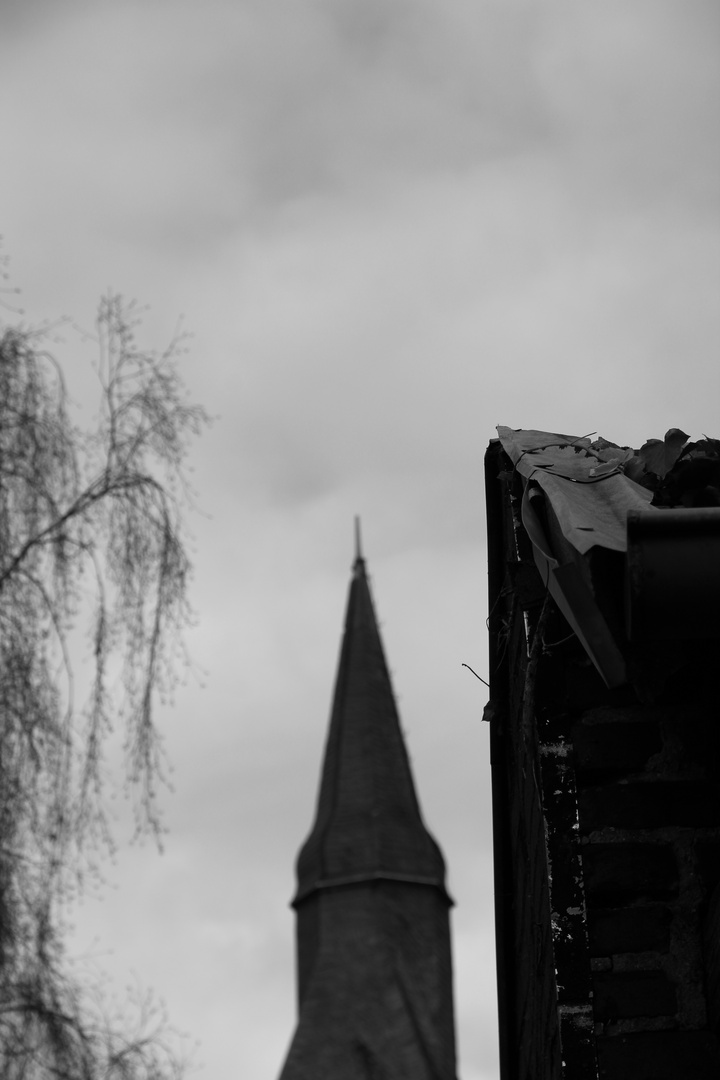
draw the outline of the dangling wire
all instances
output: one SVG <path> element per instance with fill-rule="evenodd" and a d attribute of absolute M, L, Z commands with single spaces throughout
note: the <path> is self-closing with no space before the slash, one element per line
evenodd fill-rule
<path fill-rule="evenodd" d="M 473 668 L 469 665 L 464 662 L 460 665 L 469 669 L 475 676 L 476 678 L 489 688 L 490 688 L 490 684 L 476 673 Z"/>

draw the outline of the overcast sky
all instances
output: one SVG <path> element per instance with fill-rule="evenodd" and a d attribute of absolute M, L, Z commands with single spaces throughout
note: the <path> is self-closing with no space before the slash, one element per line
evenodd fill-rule
<path fill-rule="evenodd" d="M 194 336 L 181 368 L 194 397 L 219 417 L 192 454 L 203 517 L 193 519 L 197 626 L 189 638 L 205 687 L 191 680 L 163 716 L 176 791 L 165 798 L 168 843 L 162 858 L 148 846 L 120 854 L 103 902 L 88 901 L 78 913 L 76 941 L 123 987 L 133 973 L 165 999 L 173 1024 L 197 1037 L 206 1080 L 276 1080 L 295 1023 L 293 861 L 312 819 L 352 556 L 352 517 L 362 514 L 365 551 L 424 814 L 446 854 L 456 907 L 453 917 L 461 1080 L 496 1080 L 488 732 L 480 719 L 486 693 L 461 662 L 487 676 L 483 453 L 497 423 L 604 437 L 635 446 L 673 426 L 718 436 L 720 235 L 718 195 L 719 9 L 715 0 L 161 0 L 5 0 L 0 6 L 0 232 L 27 321 L 70 317 L 90 327 L 98 297 L 110 287 L 150 305 L 143 341 L 162 348 L 182 317 Z M 91 355 L 68 330 L 57 346 L 78 401 L 85 401 Z"/>

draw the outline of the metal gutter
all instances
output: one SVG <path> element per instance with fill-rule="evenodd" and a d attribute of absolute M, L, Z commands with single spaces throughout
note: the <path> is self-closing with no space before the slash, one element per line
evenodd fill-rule
<path fill-rule="evenodd" d="M 625 615 L 628 636 L 632 641 L 720 638 L 720 507 L 684 508 L 686 507 L 629 512 L 627 519 L 627 537 Z"/>

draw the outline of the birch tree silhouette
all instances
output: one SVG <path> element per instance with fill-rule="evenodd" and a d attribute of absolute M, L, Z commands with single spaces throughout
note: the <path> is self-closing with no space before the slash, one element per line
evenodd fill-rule
<path fill-rule="evenodd" d="M 63 950 L 63 908 L 103 846 L 114 844 L 107 811 L 105 750 L 115 725 L 124 732 L 124 779 L 134 798 L 137 831 L 162 834 L 155 789 L 163 777 L 163 751 L 154 711 L 158 698 L 172 693 L 184 655 L 181 636 L 190 619 L 187 592 L 190 566 L 182 521 L 189 497 L 185 472 L 187 446 L 209 420 L 203 408 L 188 402 L 177 368 L 178 339 L 161 355 L 141 350 L 137 343 L 139 309 L 111 294 L 101 302 L 97 318 L 99 414 L 93 430 L 83 430 L 72 421 L 63 372 L 46 348 L 43 333 L 5 326 L 0 335 L 0 1074 L 7 1080 L 154 1080 L 180 1075 L 181 1068 L 145 1000 L 133 1029 L 123 1029 L 68 973 Z M 75 655 L 85 653 L 87 700 L 76 701 Z"/>

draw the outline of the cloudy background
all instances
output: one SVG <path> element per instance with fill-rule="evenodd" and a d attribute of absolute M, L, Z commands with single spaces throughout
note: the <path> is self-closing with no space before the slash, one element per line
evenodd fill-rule
<path fill-rule="evenodd" d="M 136 976 L 165 1000 L 173 1023 L 202 1042 L 196 1057 L 208 1080 L 276 1080 L 294 1025 L 293 859 L 311 823 L 352 554 L 352 514 L 362 513 L 366 556 L 425 816 L 448 856 L 452 894 L 461 1080 L 496 1078 L 488 733 L 480 720 L 485 690 L 460 663 L 487 674 L 482 456 L 496 423 L 602 435 L 634 446 L 674 425 L 718 436 L 720 241 L 718 195 L 719 10 L 714 0 L 178 0 L 3 0 L 0 9 L 0 229 L 19 303 L 31 322 L 68 315 L 89 328 L 97 299 L 109 287 L 149 304 L 143 341 L 160 348 L 183 315 L 194 336 L 181 367 L 192 392 L 218 419 L 192 455 L 202 516 L 193 519 L 197 627 L 189 639 L 204 685 L 192 678 L 163 717 L 177 792 L 165 798 L 168 844 L 161 858 L 149 846 L 120 853 L 103 900 L 89 899 L 78 912 L 75 949 L 89 952 L 120 988 Z M 78 400 L 84 400 L 92 353 L 67 330 L 56 346 Z"/>

